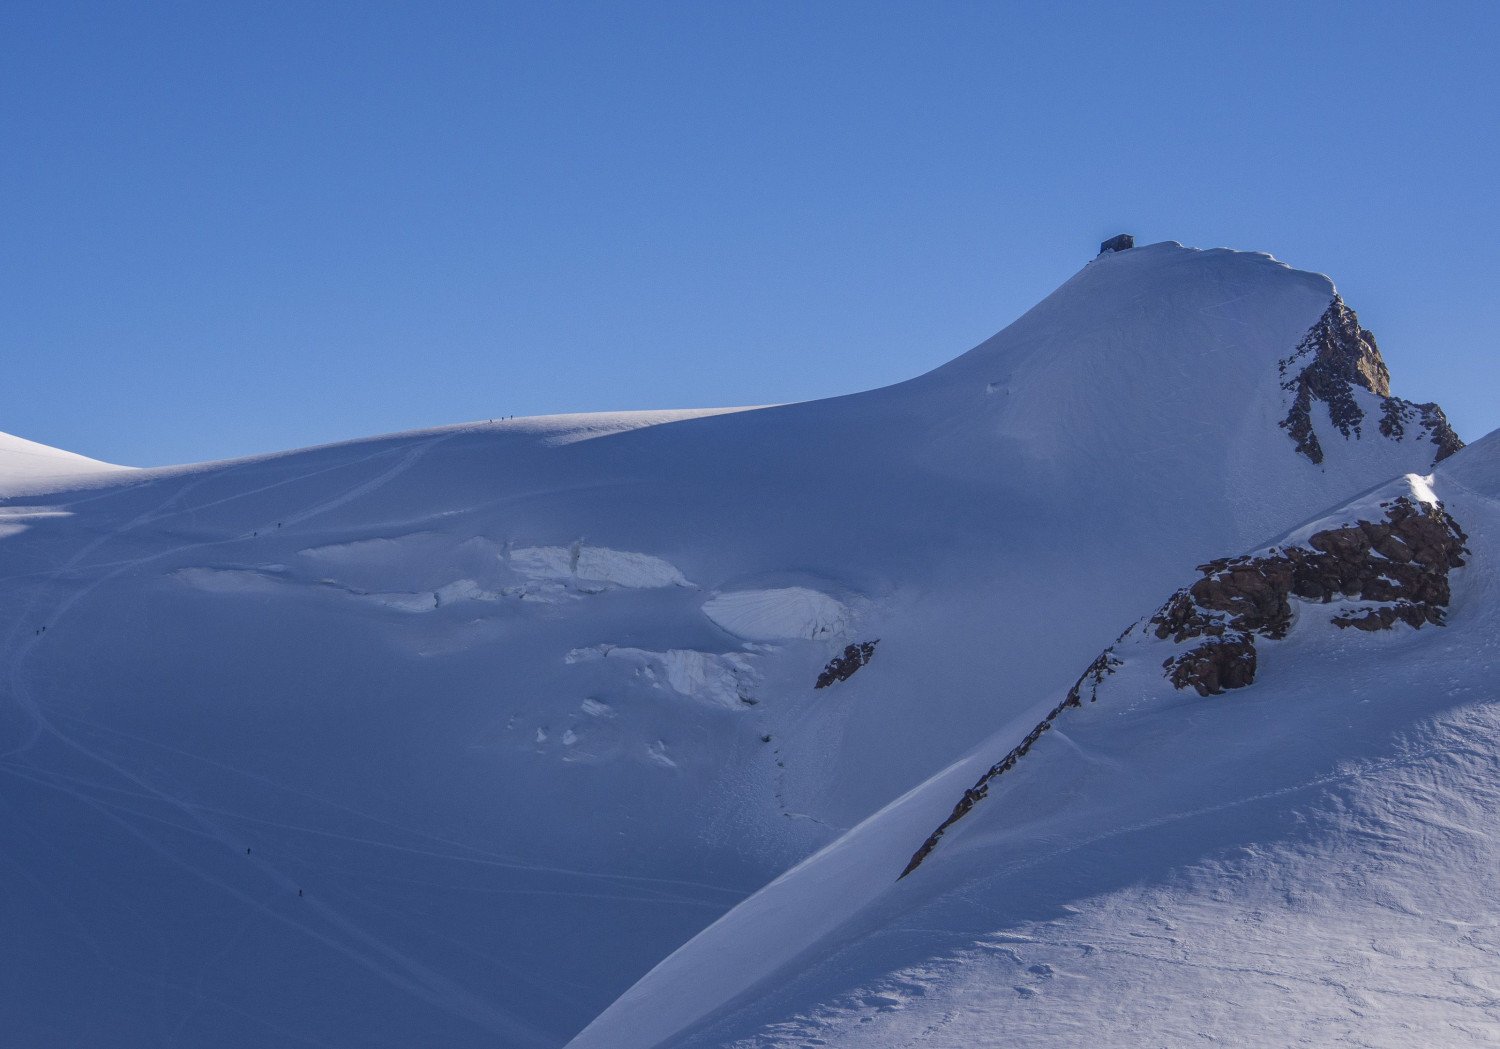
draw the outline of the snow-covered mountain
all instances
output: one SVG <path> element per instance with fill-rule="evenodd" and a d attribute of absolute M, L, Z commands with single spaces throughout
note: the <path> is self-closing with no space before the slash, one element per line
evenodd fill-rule
<path fill-rule="evenodd" d="M 1201 936 L 1193 1006 L 1264 917 L 1267 951 L 1301 924 L 1324 959 L 1396 904 L 1348 877 L 1372 831 L 1338 806 L 1397 804 L 1393 792 L 1354 796 L 1352 782 L 1437 783 L 1430 761 L 1481 770 L 1483 747 L 1443 757 L 1482 717 L 1486 578 L 1491 441 L 1463 451 L 1437 408 L 1392 398 L 1378 349 L 1328 281 L 1260 255 L 1162 244 L 1102 256 L 996 337 L 924 377 L 866 394 L 771 408 L 520 419 L 402 434 L 266 457 L 159 470 L 0 471 L 4 576 L 0 825 L 10 974 L 0 982 L 0 1022 L 31 1045 L 520 1045 L 592 1047 L 796 1043 L 903 1044 L 934 1023 L 958 1046 L 976 1037 L 946 1012 L 1051 1038 L 1127 1017 L 1121 992 L 1166 977 L 1168 963 L 1101 946 L 1177 921 Z M 1401 964 L 1428 967 L 1433 1023 L 1475 1009 L 1437 970 L 1469 973 L 1471 1000 L 1483 997 L 1484 922 L 1446 935 L 1458 889 Z M 1466 892 L 1482 892 L 1486 844 L 1406 802 L 1388 812 L 1391 854 L 1467 871 Z M 1309 568 L 1333 533 L 1387 527 L 1359 568 Z M 1373 560 L 1422 545 L 1416 590 L 1387 595 Z M 1451 605 L 1435 601 L 1434 491 L 1466 537 L 1442 548 Z M 1274 905 L 1277 878 L 1308 881 L 1308 908 L 1351 908 L 1345 925 Z M 1288 1016 L 1338 1025 L 1331 992 L 1281 998 Z M 1096 667 L 1098 700 L 1055 711 L 1086 667 Z M 1254 685 L 1211 699 L 1172 684 L 1246 685 L 1245 648 L 1255 655 Z M 1396 838 L 1418 827 L 1453 854 L 1403 849 Z M 1003 774 L 981 780 L 1046 721 L 1049 726 Z M 1308 594 L 1284 560 L 1335 586 Z M 1417 705 L 1397 701 L 1423 677 L 1442 676 Z M 1395 972 L 1375 959 L 1354 999 Z M 909 877 L 896 876 L 961 806 Z M 1322 970 L 1261 965 L 1284 982 Z M 1275 613 L 1250 622 L 1237 600 Z"/>
<path fill-rule="evenodd" d="M 1302 527 L 1255 555 L 1204 565 L 1201 579 L 1125 630 L 1033 724 L 1017 722 L 744 903 L 660 965 L 572 1043 L 573 1047 L 958 1047 L 1005 1042 L 1026 1045 L 1470 1045 L 1500 1038 L 1500 924 L 1492 901 L 1500 887 L 1500 715 L 1493 678 L 1500 661 L 1500 433 L 1461 453 L 1427 480 L 1411 474 Z M 1231 697 L 1179 672 L 1207 648 L 1234 648 L 1257 633 L 1262 652 Z"/>

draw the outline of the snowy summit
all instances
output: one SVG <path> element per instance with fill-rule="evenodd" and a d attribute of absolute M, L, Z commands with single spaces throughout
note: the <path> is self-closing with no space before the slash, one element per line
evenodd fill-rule
<path fill-rule="evenodd" d="M 227 462 L 135 471 L 0 437 L 0 550 L 5 553 L 0 709 L 6 961 L 0 1015 L 15 1045 L 572 1046 L 581 1049 L 976 1046 L 1002 1033 L 1018 1045 L 1466 1044 L 1496 1038 L 1500 711 L 1488 679 L 1499 655 L 1500 445 L 1493 435 L 1465 449 L 1438 406 L 1401 399 L 1373 337 L 1328 279 L 1256 254 L 1123 238 L 1005 330 L 939 369 L 883 390 L 778 407 L 553 417 L 454 426 Z"/>

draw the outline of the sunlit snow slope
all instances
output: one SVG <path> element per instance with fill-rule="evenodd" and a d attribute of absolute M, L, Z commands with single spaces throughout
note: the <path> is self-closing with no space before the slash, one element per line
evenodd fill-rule
<path fill-rule="evenodd" d="M 1296 385 L 1336 300 L 1331 282 L 1258 255 L 1164 244 L 1101 257 L 1002 333 L 939 370 L 898 386 L 833 400 L 727 412 L 652 412 L 510 421 L 389 436 L 247 460 L 156 470 L 91 469 L 72 481 L 0 463 L 0 837 L 1 1027 L 25 1045 L 561 1046 L 665 956 L 773 878 L 992 736 L 1019 724 L 1200 560 L 1252 546 L 1391 477 L 1430 471 L 1440 448 L 1429 411 L 1326 376 Z M 815 689 L 830 659 L 876 640 L 866 664 Z M 1306 423 L 1319 440 L 1318 461 L 1298 449 L 1297 399 L 1315 387 Z M 708 993 L 677 1020 L 694 1023 L 722 1003 Z"/>
<path fill-rule="evenodd" d="M 752 898 L 663 963 L 574 1042 L 574 1047 L 893 1047 L 1209 1045 L 1479 1045 L 1500 1042 L 1500 812 L 1500 709 L 1493 680 L 1500 650 L 1500 438 L 1494 434 L 1443 464 L 1431 480 L 1401 479 L 1300 529 L 1286 541 L 1378 516 L 1391 499 L 1442 503 L 1468 535 L 1444 624 L 1367 632 L 1336 627 L 1334 620 L 1369 603 L 1296 601 L 1290 633 L 1265 645 L 1256 682 L 1212 698 L 1172 689 L 1158 662 L 1173 646 L 1146 629 L 1111 647 L 1111 671 L 1081 706 L 1067 709 L 907 877 L 897 879 L 912 852 L 986 766 L 1011 749 L 1031 728 L 1025 717 Z"/>
<path fill-rule="evenodd" d="M 0 432 L 0 482 L 8 492 L 44 490 L 48 488 L 68 487 L 86 479 L 100 478 L 116 474 L 126 469 Z"/>

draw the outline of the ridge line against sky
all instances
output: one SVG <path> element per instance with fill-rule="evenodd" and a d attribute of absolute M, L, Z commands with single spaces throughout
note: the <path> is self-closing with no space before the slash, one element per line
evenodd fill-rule
<path fill-rule="evenodd" d="M 0 430 L 110 461 L 144 466 L 222 458 L 501 415 L 766 403 L 838 395 L 910 378 L 958 356 L 1023 313 L 1079 268 L 1111 233 L 1268 252 L 1298 268 L 1328 273 L 1380 342 L 1398 396 L 1441 403 L 1466 441 L 1500 426 L 1495 192 L 1500 145 L 1484 133 L 1499 86 L 1500 10 L 1492 5 L 1290 5 L 1237 11 L 1161 2 L 1126 11 L 1098 2 L 1062 14 L 1038 5 L 821 4 L 814 7 L 584 4 L 551 6 L 269 3 L 248 11 L 151 2 L 128 9 L 62 2 L 0 10 L 0 216 L 0 309 L 8 363 Z"/>

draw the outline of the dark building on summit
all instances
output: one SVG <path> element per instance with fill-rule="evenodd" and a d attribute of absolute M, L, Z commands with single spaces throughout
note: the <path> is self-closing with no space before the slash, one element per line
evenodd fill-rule
<path fill-rule="evenodd" d="M 1134 240 L 1132 235 L 1123 233 L 1102 242 L 1100 248 L 1100 254 L 1128 250 L 1134 247 Z"/>

